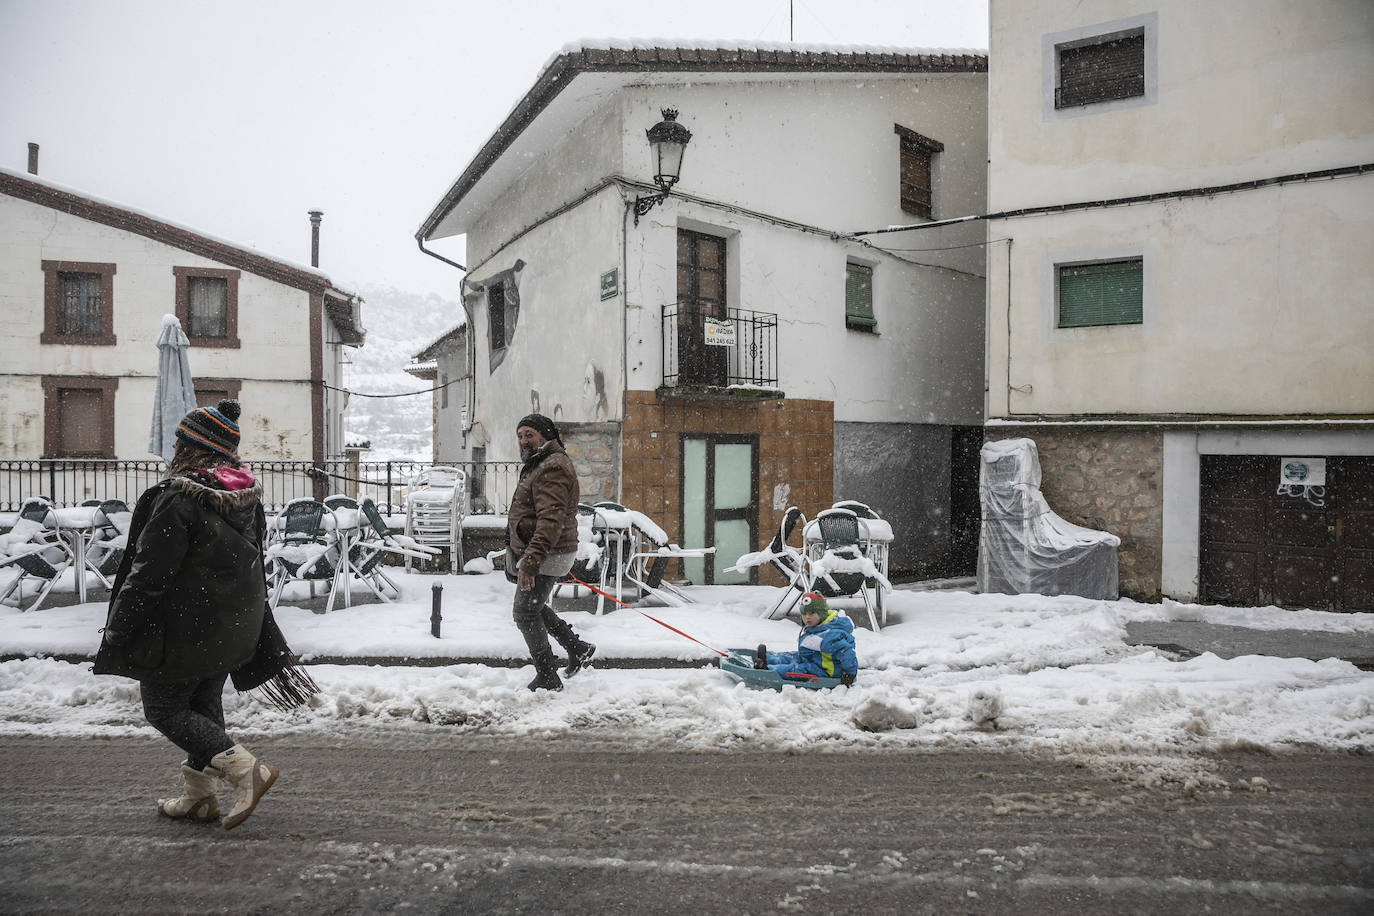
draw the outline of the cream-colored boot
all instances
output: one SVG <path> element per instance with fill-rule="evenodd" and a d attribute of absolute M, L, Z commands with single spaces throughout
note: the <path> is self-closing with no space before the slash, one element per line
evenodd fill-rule
<path fill-rule="evenodd" d="M 169 818 L 183 818 L 198 822 L 208 822 L 217 819 L 220 813 L 216 796 L 216 778 L 218 774 L 210 770 L 199 771 L 183 763 L 181 768 L 184 784 L 181 796 L 173 799 L 158 799 L 158 813 Z"/>
<path fill-rule="evenodd" d="M 242 823 L 253 811 L 261 798 L 275 782 L 279 774 L 278 768 L 254 758 L 246 748 L 237 744 L 211 759 L 211 768 L 233 786 L 234 800 L 231 810 L 224 818 L 225 830 L 232 829 Z"/>

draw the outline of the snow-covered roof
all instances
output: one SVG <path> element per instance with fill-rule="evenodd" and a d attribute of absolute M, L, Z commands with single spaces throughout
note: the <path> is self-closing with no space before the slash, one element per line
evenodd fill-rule
<path fill-rule="evenodd" d="M 439 351 L 445 344 L 460 339 L 466 330 L 466 319 L 446 330 L 427 345 L 413 355 L 411 366 L 417 366 L 435 362 Z M 412 372 L 409 365 L 405 371 Z"/>
<path fill-rule="evenodd" d="M 330 294 L 347 300 L 362 300 L 358 293 L 337 287 L 323 271 L 264 253 L 249 246 L 219 238 L 190 227 L 29 174 L 0 168 L 0 193 L 56 209 L 87 220 L 131 232 L 297 288 Z"/>
<path fill-rule="evenodd" d="M 470 223 L 528 163 L 527 154 L 579 125 L 608 95 L 628 85 L 682 81 L 689 73 L 693 82 L 721 82 L 756 79 L 766 75 L 789 74 L 817 78 L 880 74 L 987 73 L 987 51 L 980 49 L 934 49 L 793 44 L 789 43 L 639 39 L 608 40 L 584 39 L 565 46 L 547 62 L 532 85 L 422 223 L 415 236 L 421 241 L 463 234 Z"/>

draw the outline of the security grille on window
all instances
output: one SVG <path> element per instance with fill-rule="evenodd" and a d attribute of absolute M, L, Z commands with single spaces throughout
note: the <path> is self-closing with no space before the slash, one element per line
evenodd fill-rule
<path fill-rule="evenodd" d="M 188 335 L 192 337 L 226 337 L 228 333 L 228 282 L 225 278 L 192 276 L 187 278 L 187 290 L 189 310 Z"/>
<path fill-rule="evenodd" d="M 59 333 L 66 335 L 98 335 L 102 333 L 103 324 L 102 313 L 102 275 L 93 273 L 60 272 L 59 277 L 60 292 Z"/>
<path fill-rule="evenodd" d="M 856 330 L 872 331 L 877 327 L 873 311 L 872 286 L 872 267 L 849 262 L 846 266 L 845 310 L 846 327 Z"/>
<path fill-rule="evenodd" d="M 1060 265 L 1057 270 L 1059 328 L 1143 324 L 1143 263 L 1141 259 L 1124 260 L 1072 265 Z"/>
<path fill-rule="evenodd" d="M 924 219 L 933 219 L 933 184 L 932 177 L 933 155 L 944 150 L 943 144 L 900 125 L 894 125 L 894 131 L 900 137 L 899 182 L 900 206 L 903 211 Z"/>
<path fill-rule="evenodd" d="M 1139 97 L 1145 95 L 1145 35 L 1143 27 L 1128 32 L 1099 37 L 1089 42 L 1060 45 L 1055 48 L 1058 61 L 1058 85 L 1055 92 L 1055 108 L 1061 109 L 1114 100 Z"/>

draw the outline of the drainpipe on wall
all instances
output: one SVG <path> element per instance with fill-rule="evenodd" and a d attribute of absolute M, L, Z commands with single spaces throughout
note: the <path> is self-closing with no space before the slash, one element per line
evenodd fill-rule
<path fill-rule="evenodd" d="M 475 401 L 476 385 L 475 342 L 473 316 L 462 290 L 462 281 L 460 281 L 459 293 L 460 305 L 464 312 L 467 330 L 466 339 L 468 378 L 466 401 L 467 406 L 460 424 L 460 431 L 466 437 L 471 431 L 475 423 Z M 422 236 L 416 235 L 418 248 L 425 254 L 462 271 L 466 274 L 468 269 L 464 266 L 424 247 Z"/>

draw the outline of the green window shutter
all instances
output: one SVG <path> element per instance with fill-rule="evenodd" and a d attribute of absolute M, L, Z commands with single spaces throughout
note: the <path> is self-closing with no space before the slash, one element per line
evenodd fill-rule
<path fill-rule="evenodd" d="M 872 268 L 865 265 L 849 263 L 846 268 L 845 311 L 847 327 L 855 328 L 870 329 L 877 325 L 873 314 L 872 297 Z"/>
<path fill-rule="evenodd" d="M 1137 324 L 1143 323 L 1143 262 L 1139 259 L 1124 261 L 1058 267 L 1059 328 Z"/>

